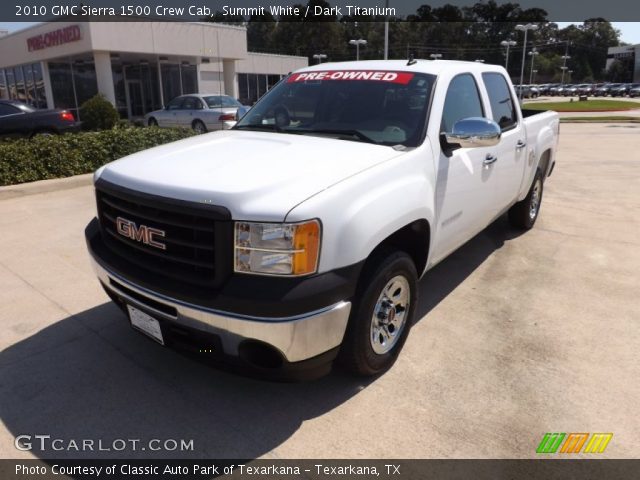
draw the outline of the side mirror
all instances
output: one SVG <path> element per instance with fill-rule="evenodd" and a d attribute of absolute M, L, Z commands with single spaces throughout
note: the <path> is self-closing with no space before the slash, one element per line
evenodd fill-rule
<path fill-rule="evenodd" d="M 469 148 L 493 146 L 499 143 L 501 136 L 501 129 L 498 124 L 488 118 L 473 117 L 460 120 L 453 125 L 452 132 L 445 134 L 447 143 L 452 144 L 457 144 L 464 148 Z"/>

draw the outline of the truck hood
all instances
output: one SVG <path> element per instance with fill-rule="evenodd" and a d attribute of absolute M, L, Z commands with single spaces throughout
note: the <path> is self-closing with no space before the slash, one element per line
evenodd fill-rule
<path fill-rule="evenodd" d="M 355 174 L 403 154 L 389 147 L 332 138 L 263 132 L 237 131 L 221 131 L 198 136 L 143 151 L 108 164 L 97 172 L 96 177 L 121 186 L 145 193 L 188 201 L 214 204 L 228 208 L 234 219 L 277 221 L 283 220 L 291 209 L 310 197 Z"/>

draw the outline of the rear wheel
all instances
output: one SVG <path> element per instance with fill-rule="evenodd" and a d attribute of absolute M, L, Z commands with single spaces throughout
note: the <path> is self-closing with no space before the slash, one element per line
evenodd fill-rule
<path fill-rule="evenodd" d="M 509 220 L 512 226 L 518 228 L 527 230 L 532 228 L 537 220 L 542 199 L 543 189 L 543 178 L 541 170 L 537 169 L 533 182 L 527 195 L 524 199 L 511 207 L 508 213 Z"/>
<path fill-rule="evenodd" d="M 417 303 L 417 273 L 413 261 L 406 253 L 394 250 L 383 249 L 371 259 L 362 274 L 362 282 L 351 315 L 340 354 L 340 359 L 345 368 L 358 375 L 371 376 L 387 370 L 393 365 L 403 347 L 412 325 Z"/>
<path fill-rule="evenodd" d="M 207 132 L 207 129 L 203 122 L 199 120 L 195 120 L 192 125 L 193 130 L 198 134 L 202 134 Z"/>

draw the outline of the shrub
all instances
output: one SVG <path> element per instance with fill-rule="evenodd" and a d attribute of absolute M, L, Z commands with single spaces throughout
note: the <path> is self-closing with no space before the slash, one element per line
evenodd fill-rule
<path fill-rule="evenodd" d="M 82 121 L 83 130 L 107 130 L 113 128 L 120 120 L 119 114 L 114 106 L 102 95 L 98 94 L 83 103 L 80 108 L 80 117 Z"/>
<path fill-rule="evenodd" d="M 109 162 L 139 151 L 192 136 L 194 132 L 190 129 L 130 128 L 116 128 L 116 129 L 55 136 L 45 136 L 4 142 L 0 142 L 0 186 L 89 173 Z"/>

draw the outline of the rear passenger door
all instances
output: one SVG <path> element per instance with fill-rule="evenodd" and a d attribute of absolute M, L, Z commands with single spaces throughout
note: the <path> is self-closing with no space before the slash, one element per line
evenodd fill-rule
<path fill-rule="evenodd" d="M 491 166 L 491 181 L 495 203 L 491 206 L 492 210 L 490 217 L 494 218 L 515 201 L 519 190 L 525 169 L 526 155 L 526 132 L 518 116 L 515 101 L 506 79 L 500 72 L 484 72 L 482 76 L 491 112 L 487 112 L 487 117 L 491 118 L 501 127 L 502 133 L 500 144 L 495 147 L 497 160 Z"/>

